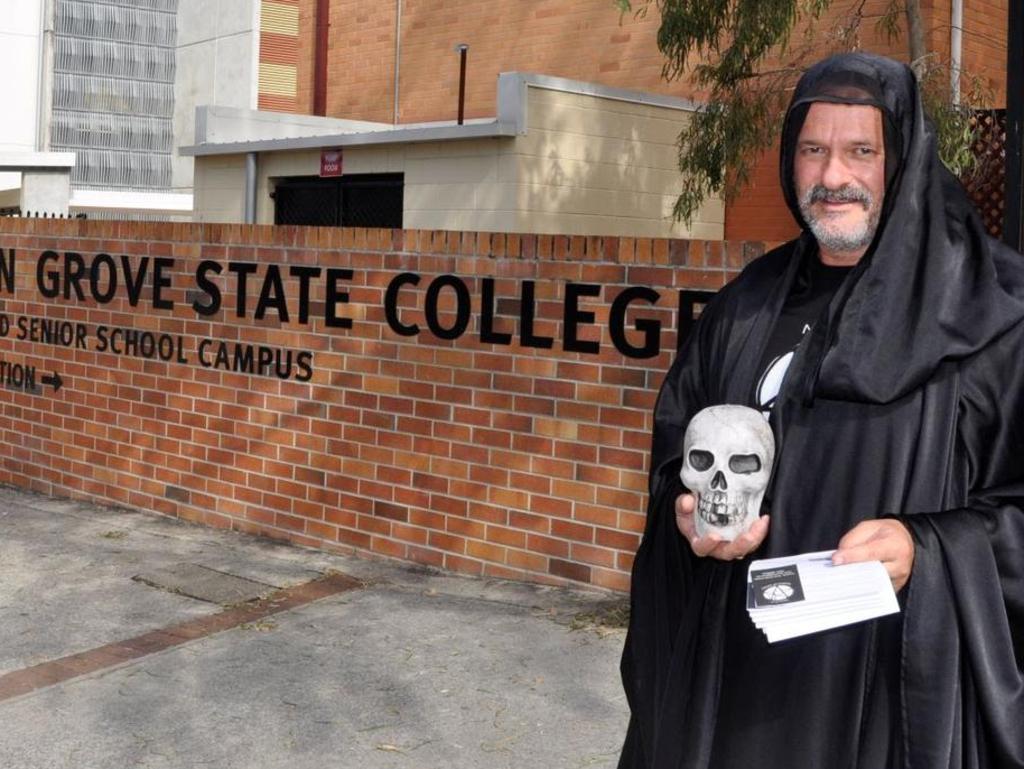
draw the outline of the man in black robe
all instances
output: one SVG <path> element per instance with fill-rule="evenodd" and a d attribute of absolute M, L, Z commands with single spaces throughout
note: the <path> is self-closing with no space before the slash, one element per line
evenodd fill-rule
<path fill-rule="evenodd" d="M 619 769 L 696 767 L 716 769 L 1000 769 L 1024 766 L 1024 258 L 989 237 L 961 187 L 938 160 L 933 129 L 923 114 L 917 83 L 908 67 L 874 55 L 848 54 L 824 60 L 806 73 L 797 87 L 783 127 L 780 167 L 785 198 L 804 233 L 752 263 L 711 301 L 664 381 L 655 410 L 648 520 L 633 569 L 631 623 L 621 664 L 632 715 Z M 750 559 L 837 548 L 835 562 L 882 560 L 898 592 L 902 613 L 770 645 L 745 613 L 746 571 Z M 732 544 L 695 538 L 692 499 L 679 480 L 683 432 L 697 410 L 720 402 L 751 405 L 768 414 L 778 450 L 762 519 Z"/>

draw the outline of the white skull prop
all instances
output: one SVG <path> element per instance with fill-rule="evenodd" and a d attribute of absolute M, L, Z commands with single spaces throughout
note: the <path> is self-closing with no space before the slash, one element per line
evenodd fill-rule
<path fill-rule="evenodd" d="M 698 497 L 695 520 L 697 534 L 702 537 L 714 532 L 724 540 L 733 540 L 758 519 L 761 503 L 771 472 L 775 448 L 773 435 L 763 415 L 754 409 L 737 405 L 717 405 L 700 410 L 691 420 L 684 436 L 683 463 L 680 475 L 683 484 Z"/>

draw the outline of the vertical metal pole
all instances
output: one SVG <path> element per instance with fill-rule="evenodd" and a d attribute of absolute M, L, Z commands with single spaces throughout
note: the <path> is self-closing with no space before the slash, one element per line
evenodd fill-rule
<path fill-rule="evenodd" d="M 963 46 L 962 42 L 963 24 L 963 0 L 952 0 L 951 7 L 950 59 L 951 91 L 953 105 L 959 105 L 961 100 L 961 90 L 960 86 Z"/>
<path fill-rule="evenodd" d="M 394 67 L 394 86 L 393 109 L 393 124 L 397 126 L 399 119 L 399 99 L 401 44 L 401 32 L 402 0 L 396 0 L 395 50 L 394 57 L 395 62 Z"/>
<path fill-rule="evenodd" d="M 458 111 L 458 124 L 462 125 L 464 121 L 465 85 L 468 44 L 457 44 L 456 49 L 460 54 L 460 75 L 459 88 Z"/>
<path fill-rule="evenodd" d="M 1024 119 L 1024 3 L 1012 0 L 1008 4 L 1007 67 L 1006 149 L 1003 241 L 1018 251 L 1022 251 L 1022 207 L 1024 203 L 1024 165 L 1022 161 L 1022 145 L 1024 141 L 1022 126 Z"/>
<path fill-rule="evenodd" d="M 328 38 L 330 11 L 330 0 L 317 0 L 316 4 L 315 27 L 313 115 L 326 116 Z"/>
<path fill-rule="evenodd" d="M 245 157 L 244 224 L 256 224 L 257 159 L 257 153 L 253 152 L 248 152 Z"/>

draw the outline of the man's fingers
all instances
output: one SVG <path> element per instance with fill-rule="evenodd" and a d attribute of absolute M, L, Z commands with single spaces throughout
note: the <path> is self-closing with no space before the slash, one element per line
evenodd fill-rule
<path fill-rule="evenodd" d="M 755 550 L 763 541 L 767 535 L 770 521 L 770 515 L 763 515 L 758 518 L 747 531 L 740 536 L 738 540 L 745 549 L 745 553 Z"/>
<path fill-rule="evenodd" d="M 893 584 L 895 590 L 899 591 L 909 578 L 913 560 L 913 552 L 907 553 L 899 541 L 892 537 L 885 536 L 871 542 L 837 552 L 833 559 L 835 564 L 845 564 L 876 560 L 882 563 Z"/>
<path fill-rule="evenodd" d="M 691 540 L 691 546 L 695 554 L 701 557 L 715 555 L 716 548 L 729 543 L 723 543 L 719 537 L 713 534 L 700 538 L 696 537 Z"/>
<path fill-rule="evenodd" d="M 697 538 L 695 527 L 692 516 L 680 515 L 676 516 L 677 526 L 680 532 L 687 540 L 691 542 Z"/>
<path fill-rule="evenodd" d="M 841 539 L 832 561 L 837 564 L 876 560 L 884 562 L 904 559 L 913 554 L 913 548 L 909 533 L 901 536 L 906 530 L 899 522 L 889 519 L 862 522 L 856 526 Z"/>
<path fill-rule="evenodd" d="M 693 495 L 684 493 L 676 497 L 675 504 L 675 511 L 677 526 L 681 534 L 691 543 L 696 539 L 696 534 L 693 514 L 695 505 Z"/>
<path fill-rule="evenodd" d="M 867 520 L 856 525 L 841 538 L 838 544 L 838 550 L 844 550 L 861 545 L 869 541 L 877 534 L 878 528 L 876 520 Z"/>
<path fill-rule="evenodd" d="M 910 576 L 914 558 L 914 543 L 909 531 L 903 523 L 893 519 L 879 519 L 861 522 L 843 537 L 832 560 L 837 565 L 874 560 L 880 561 L 885 567 L 893 583 L 894 589 L 898 591 L 905 585 Z"/>
<path fill-rule="evenodd" d="M 704 537 L 698 537 L 694 519 L 696 500 L 694 494 L 684 493 L 676 497 L 674 505 L 677 527 L 681 534 L 689 543 L 695 555 L 702 557 L 710 556 L 722 560 L 734 560 L 745 556 L 758 548 L 767 534 L 769 521 L 768 516 L 763 516 L 756 520 L 747 531 L 738 536 L 734 541 L 725 542 L 716 533 L 711 533 Z"/>
<path fill-rule="evenodd" d="M 694 494 L 684 493 L 679 495 L 678 495 L 675 501 L 675 509 L 677 515 L 692 515 L 695 508 L 695 498 Z"/>
<path fill-rule="evenodd" d="M 719 560 L 736 560 L 744 557 L 758 548 L 766 536 L 769 522 L 768 516 L 762 516 L 745 532 L 732 541 L 724 541 L 714 533 L 702 538 L 691 538 L 691 546 L 695 554 L 702 557 L 709 556 Z"/>
<path fill-rule="evenodd" d="M 749 529 L 741 534 L 724 549 L 722 554 L 729 559 L 737 559 L 742 558 L 756 550 L 761 544 L 767 535 L 769 523 L 769 516 L 765 515 L 758 518 Z"/>
<path fill-rule="evenodd" d="M 833 558 L 833 563 L 840 565 L 840 564 L 861 562 L 873 560 L 886 561 L 886 548 L 877 542 L 869 542 L 862 544 L 843 548 L 837 551 Z"/>

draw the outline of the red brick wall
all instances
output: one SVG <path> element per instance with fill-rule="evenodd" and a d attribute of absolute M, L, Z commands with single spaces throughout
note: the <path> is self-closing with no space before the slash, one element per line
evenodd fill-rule
<path fill-rule="evenodd" d="M 498 73 L 517 70 L 571 78 L 611 86 L 699 99 L 703 97 L 685 78 L 668 83 L 662 76 L 663 57 L 657 50 L 656 38 L 660 17 L 653 3 L 643 19 L 630 14 L 620 17 L 611 0 L 539 0 L 531 3 L 490 0 L 465 0 L 456 4 L 439 0 L 404 0 L 402 6 L 399 123 L 454 119 L 457 112 L 458 56 L 452 49 L 457 42 L 469 43 L 466 107 L 466 117 L 494 117 Z M 331 0 L 327 113 L 336 117 L 391 122 L 394 115 L 395 3 L 372 3 L 361 0 Z M 768 151 L 755 166 L 750 185 L 725 207 L 726 239 L 785 239 L 798 232 L 777 188 L 777 153 Z M 992 84 L 996 106 L 1004 106 L 1006 0 L 971 0 L 965 7 L 964 63 L 968 70 L 982 75 Z M 907 33 L 889 41 L 876 24 L 891 0 L 834 0 L 818 26 L 818 37 L 846 18 L 855 5 L 866 14 L 856 41 L 862 49 L 907 60 Z M 296 0 L 300 6 L 299 110 L 311 110 L 314 0 Z M 929 50 L 949 59 L 949 0 L 921 0 Z M 793 36 L 795 43 L 803 43 L 799 29 Z"/>
<path fill-rule="evenodd" d="M 660 17 L 656 3 L 634 0 L 634 8 L 648 7 L 646 15 L 620 14 L 612 0 L 461 0 L 457 4 L 444 0 L 402 0 L 399 123 L 456 119 L 460 61 L 453 47 L 458 43 L 469 43 L 466 92 L 466 117 L 494 117 L 497 75 L 502 72 L 523 71 L 576 79 L 610 86 L 699 99 L 705 97 L 685 77 L 669 82 L 662 77 L 664 58 L 656 46 Z M 392 122 L 394 109 L 396 3 L 361 0 L 331 0 L 328 66 L 329 76 L 327 114 L 335 117 Z M 861 7 L 866 17 L 857 40 L 862 48 L 887 55 L 905 56 L 905 39 L 890 42 L 877 30 L 877 19 L 891 0 L 834 0 L 817 27 L 816 39 L 847 18 L 853 7 Z M 315 0 L 297 0 L 300 10 L 300 50 L 299 94 L 311 89 Z M 802 45 L 802 29 L 793 33 L 794 42 Z M 986 4 L 1005 4 L 1006 0 L 982 0 Z M 927 17 L 931 10 L 925 0 L 923 11 Z"/>
<path fill-rule="evenodd" d="M 399 117 L 400 123 L 456 119 L 460 56 L 452 49 L 458 43 L 469 43 L 466 89 L 466 118 L 494 117 L 497 74 L 507 71 L 535 72 L 617 86 L 688 95 L 693 89 L 661 80 L 662 59 L 654 43 L 658 20 L 656 11 L 639 21 L 630 14 L 622 18 L 610 0 L 540 0 L 536 2 L 481 0 L 465 0 L 455 3 L 432 0 L 402 0 Z M 395 2 L 373 3 L 362 0 L 331 0 L 328 106 L 329 116 L 391 122 L 394 114 Z M 304 6 L 314 7 L 316 0 L 301 0 Z"/>
<path fill-rule="evenodd" d="M 314 102 L 314 91 L 316 39 L 316 0 L 298 0 L 299 18 L 299 38 L 296 42 L 297 85 L 296 112 L 304 114 L 313 114 Z M 332 52 L 329 44 L 328 61 L 337 54 Z M 328 91 L 335 85 L 328 81 Z"/>
<path fill-rule="evenodd" d="M 626 590 L 630 564 L 644 520 L 645 477 L 653 401 L 674 349 L 678 288 L 719 288 L 762 244 L 409 231 L 0 219 L 0 266 L 15 252 L 13 294 L 0 267 L 0 394 L 0 481 L 44 492 L 114 503 L 328 549 L 359 549 L 463 572 L 551 583 L 579 582 Z M 336 316 L 351 319 L 351 328 L 326 326 L 324 281 L 309 279 L 310 316 L 304 324 L 297 317 L 298 280 L 282 282 L 291 321 L 282 324 L 274 308 L 256 321 L 254 307 L 273 264 L 286 276 L 292 266 L 349 269 L 353 277 L 338 283 L 349 299 L 336 305 Z M 208 363 L 220 341 L 311 352 L 311 380 L 225 371 L 200 364 L 197 347 L 206 339 Z M 627 358 L 616 349 L 608 331 L 610 308 L 624 286 L 647 286 L 661 293 L 657 304 L 636 303 L 626 316 L 628 330 L 637 319 L 661 322 L 660 353 L 650 358 Z M 456 340 L 442 340 L 428 330 L 423 310 L 426 287 L 441 273 L 464 280 L 472 304 L 468 331 Z M 82 254 L 84 299 L 44 298 L 36 270 L 46 250 Z M 96 291 L 106 293 L 111 262 L 121 271 L 121 255 L 136 276 L 147 256 L 149 273 L 135 308 L 123 287 L 103 305 L 92 297 L 88 269 L 101 252 L 113 256 L 97 268 Z M 118 328 L 167 335 L 173 360 L 148 359 L 96 348 Z M 601 286 L 599 296 L 580 300 L 580 340 L 600 342 L 598 353 L 563 350 L 565 286 L 571 282 Z M 196 311 L 196 268 L 202 259 L 222 264 L 223 308 L 207 318 Z M 387 285 L 404 271 L 419 274 L 422 281 L 399 292 L 399 321 L 422 326 L 419 336 L 400 336 L 388 326 L 383 308 Z M 517 341 L 520 295 L 529 280 L 536 291 L 535 334 L 554 338 L 551 350 L 526 346 Z M 495 332 L 513 334 L 512 345 L 481 343 L 479 329 L 484 278 L 494 278 Z M 32 318 L 81 324 L 83 339 L 64 346 L 31 338 Z M 228 262 L 255 262 L 244 318 L 238 319 Z M 445 329 L 454 326 L 454 288 L 440 291 L 438 320 Z M 173 303 L 169 310 L 153 307 L 155 259 L 169 260 L 159 299 Z M 34 367 L 36 390 L 28 393 L 11 366 Z M 62 269 L 49 256 L 42 261 L 42 290 L 52 286 L 45 274 Z M 64 380 L 57 391 L 41 377 L 55 373 Z M 635 330 L 626 338 L 635 348 L 642 340 Z"/>
<path fill-rule="evenodd" d="M 1007 54 L 1008 0 L 971 0 L 964 3 L 963 36 L 963 68 L 968 73 L 983 78 L 991 91 L 993 107 L 1006 108 L 1006 72 Z"/>
<path fill-rule="evenodd" d="M 758 232 L 762 238 L 784 241 L 797 236 L 800 230 L 786 204 L 782 192 L 779 173 L 779 150 L 777 144 L 762 154 L 755 164 L 748 182 L 735 199 L 726 205 L 724 237 L 729 240 L 749 238 L 751 232 Z"/>

